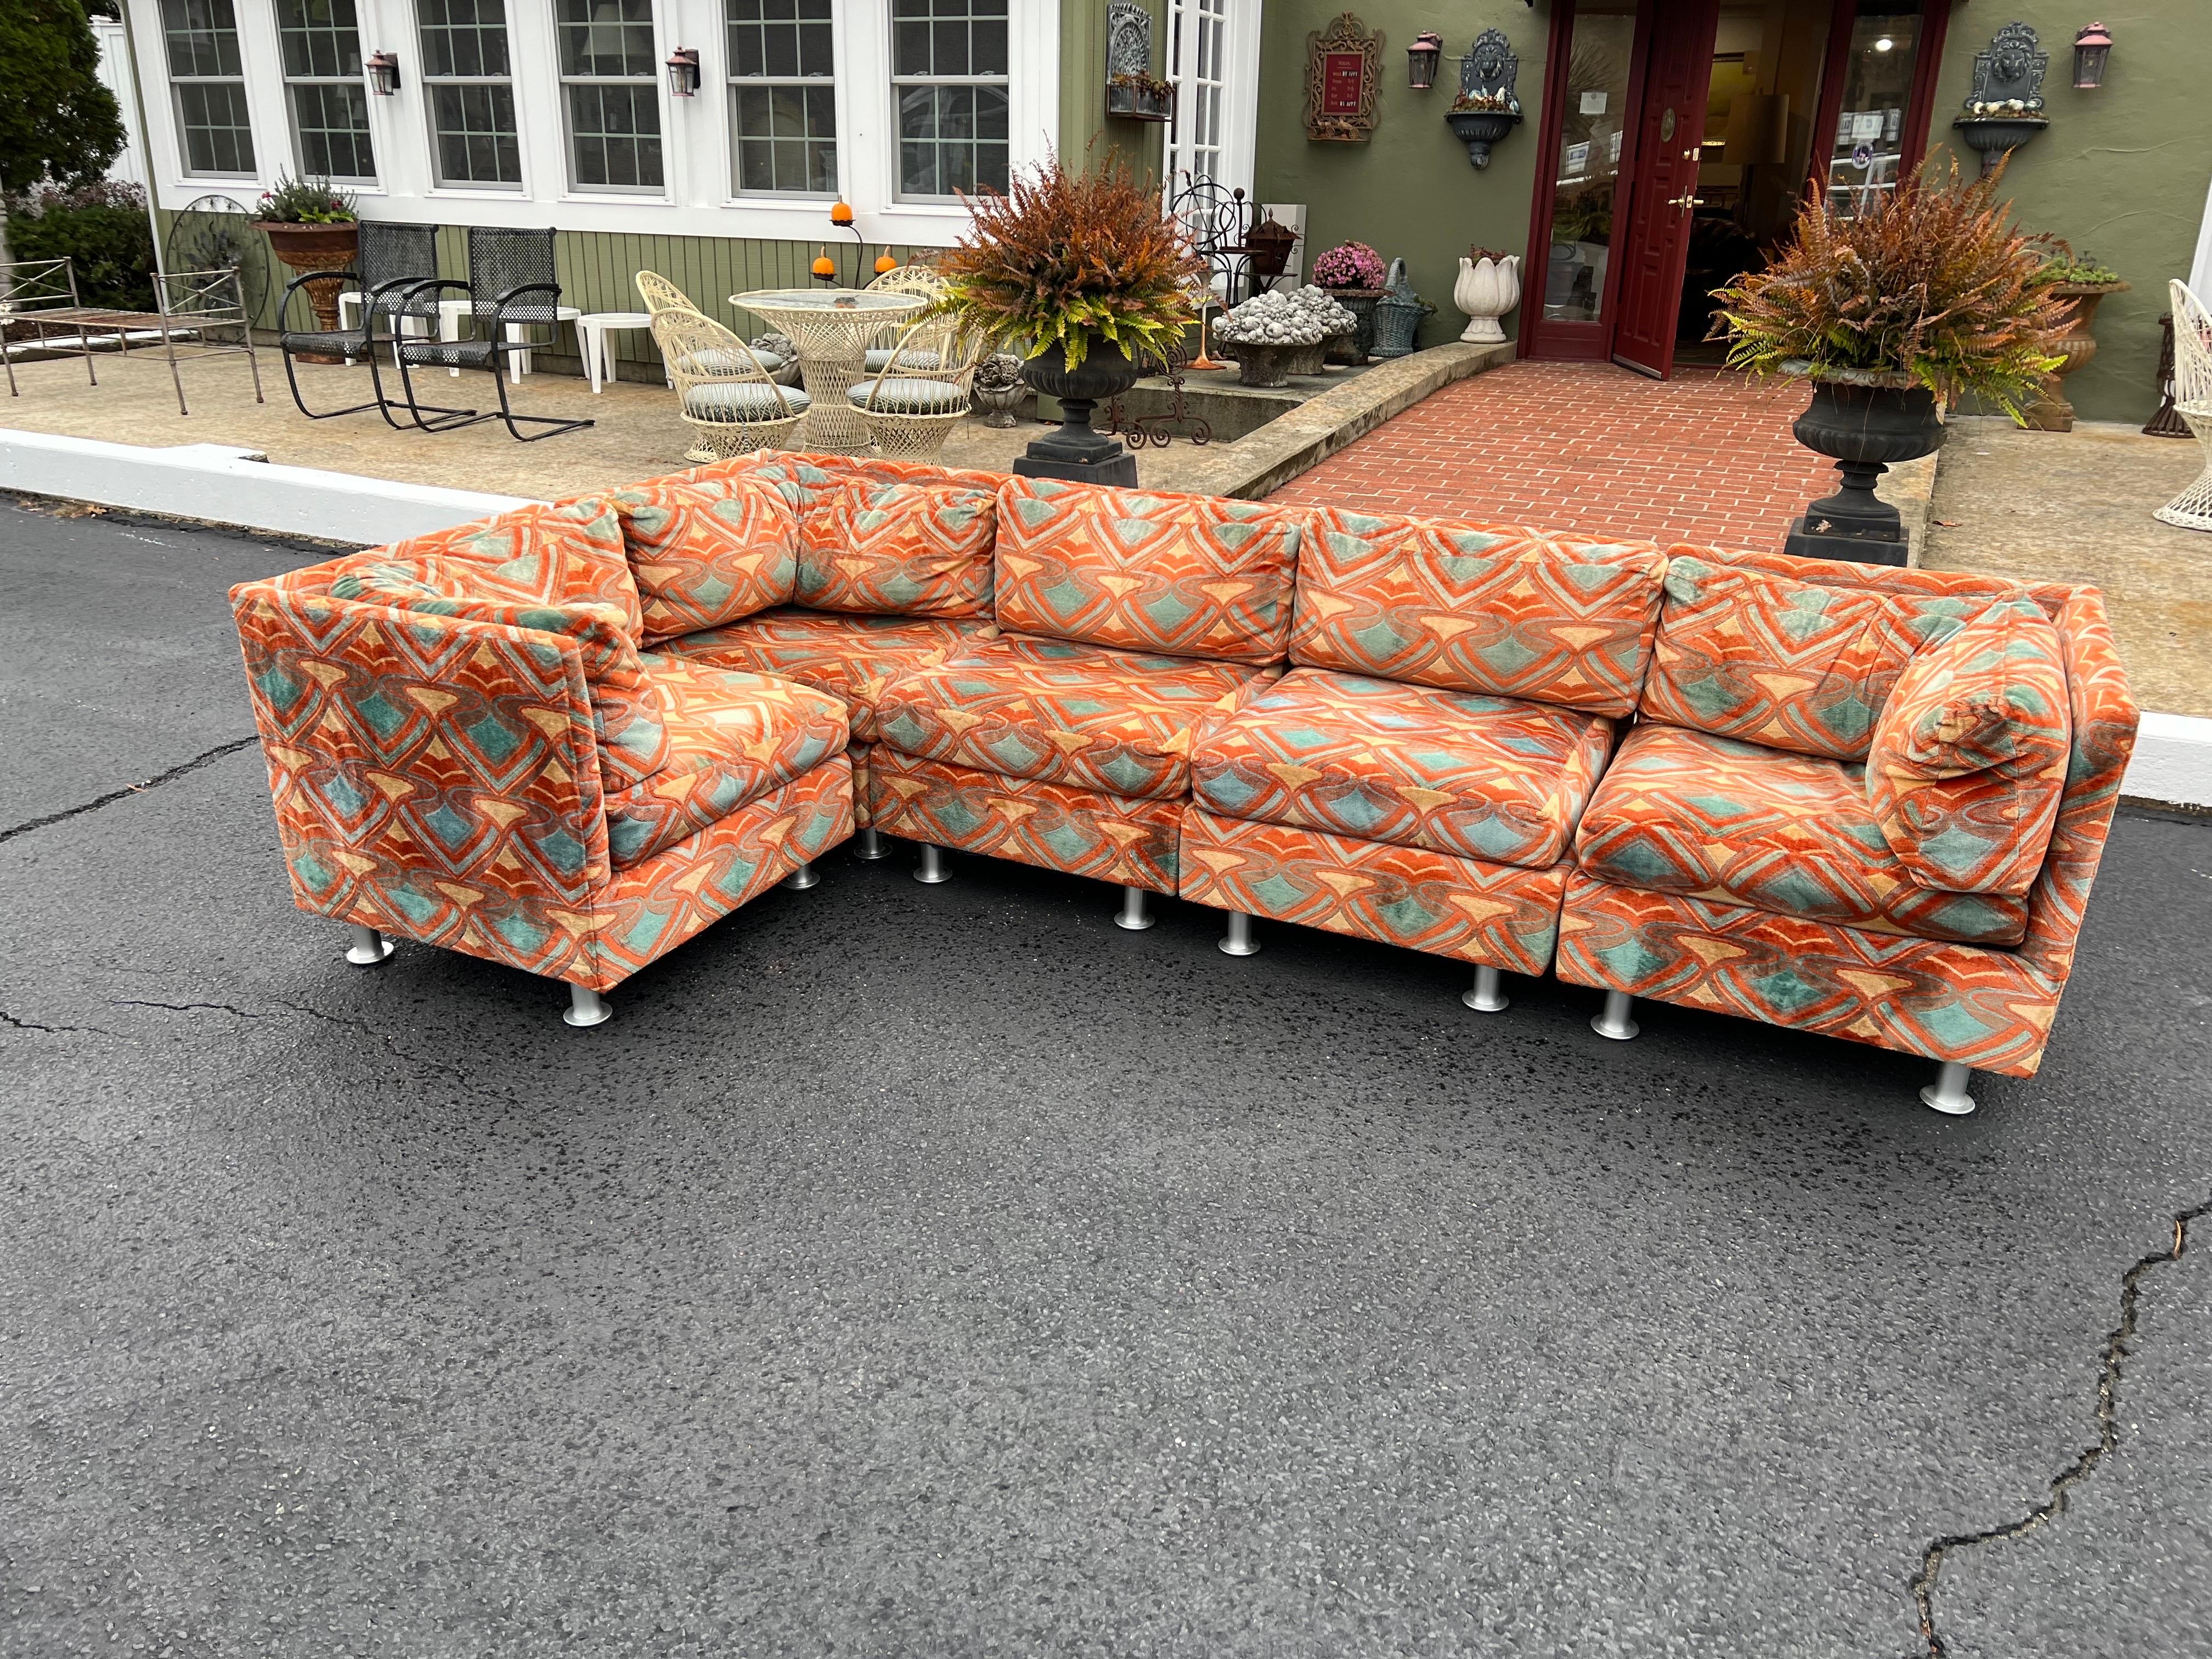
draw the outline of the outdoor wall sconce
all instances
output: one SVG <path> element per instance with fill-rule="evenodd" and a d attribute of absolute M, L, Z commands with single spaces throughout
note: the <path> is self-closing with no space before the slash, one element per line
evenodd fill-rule
<path fill-rule="evenodd" d="M 678 46 L 672 51 L 665 64 L 671 93 L 674 97 L 690 98 L 696 95 L 701 82 L 701 63 L 699 52 L 696 49 Z"/>
<path fill-rule="evenodd" d="M 2107 58 L 2112 44 L 2112 37 L 2101 21 L 2094 21 L 2078 33 L 2074 47 L 2074 87 L 2078 89 L 2095 89 L 2102 87 Z"/>
<path fill-rule="evenodd" d="M 1443 44 L 1441 35 L 1435 32 L 1425 32 L 1418 37 L 1413 46 L 1408 48 L 1408 85 L 1412 89 L 1426 90 L 1433 87 Z"/>
<path fill-rule="evenodd" d="M 398 60 L 390 51 L 378 50 L 371 54 L 365 65 L 373 92 L 378 96 L 393 96 L 398 90 L 401 80 Z"/>

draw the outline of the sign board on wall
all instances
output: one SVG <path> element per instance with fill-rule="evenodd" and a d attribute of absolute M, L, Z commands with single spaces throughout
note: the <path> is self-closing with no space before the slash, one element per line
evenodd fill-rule
<path fill-rule="evenodd" d="M 1319 142 L 1365 142 L 1372 137 L 1378 100 L 1383 38 L 1380 32 L 1370 34 L 1355 13 L 1340 14 L 1326 29 L 1309 33 L 1305 131 L 1310 140 Z"/>

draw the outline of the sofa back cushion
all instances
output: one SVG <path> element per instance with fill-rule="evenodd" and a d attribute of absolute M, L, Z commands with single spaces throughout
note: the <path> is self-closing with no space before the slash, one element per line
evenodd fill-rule
<path fill-rule="evenodd" d="M 2059 631 L 2036 605 L 2021 599 L 1994 604 L 1949 636 L 1912 654 L 1875 725 L 1864 778 L 1869 802 L 1889 848 L 1918 883 L 1944 891 L 2019 896 L 2028 892 L 2041 867 L 2065 788 L 2072 737 L 2069 691 Z"/>
<path fill-rule="evenodd" d="M 1000 626 L 1018 632 L 1133 650 L 1255 663 L 1280 661 L 1287 650 L 1301 514 L 1235 499 L 1147 493 L 1038 478 L 1014 478 L 1000 488 L 994 608 Z"/>
<path fill-rule="evenodd" d="M 798 559 L 795 594 L 801 605 L 841 612 L 955 618 L 983 617 L 991 614 L 994 544 L 997 519 L 995 488 L 939 482 L 884 482 L 854 479 L 824 495 L 806 515 Z"/>
<path fill-rule="evenodd" d="M 1947 637 L 1997 600 L 1979 587 L 1960 592 L 1943 585 L 1892 589 L 1820 580 L 1819 562 L 1810 561 L 1804 580 L 1684 548 L 1669 560 L 1654 654 L 1638 708 L 1646 717 L 1790 751 L 1855 762 L 1865 760 L 1877 717 L 1906 663 L 1919 647 Z"/>
<path fill-rule="evenodd" d="M 466 592 L 520 605 L 603 605 L 615 608 L 634 641 L 641 635 L 643 620 L 640 597 L 624 549 L 622 521 L 613 504 L 601 498 L 585 497 L 521 508 L 483 520 L 409 538 L 374 551 L 381 562 L 424 577 L 440 570 L 465 574 Z"/>
<path fill-rule="evenodd" d="M 1632 713 L 1649 663 L 1666 561 L 1653 544 L 1581 541 L 1520 529 L 1323 509 L 1309 514 L 1300 550 L 1291 656 L 1300 665 L 1385 678 L 1453 691 L 1521 697 L 1615 718 Z"/>
<path fill-rule="evenodd" d="M 618 515 L 642 616 L 641 642 L 647 646 L 702 629 L 721 626 L 791 600 L 796 573 L 799 538 L 797 516 L 781 491 L 768 483 L 738 479 L 704 483 L 664 478 L 614 491 L 606 498 Z"/>

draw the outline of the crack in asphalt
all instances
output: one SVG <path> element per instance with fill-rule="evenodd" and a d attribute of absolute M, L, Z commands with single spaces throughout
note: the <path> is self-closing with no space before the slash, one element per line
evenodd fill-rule
<path fill-rule="evenodd" d="M 224 1012 L 241 1018 L 254 1019 L 262 1018 L 264 1015 L 226 1004 L 199 1002 L 176 1004 L 151 1000 L 114 1000 L 111 1006 L 139 1007 L 179 1012 Z"/>
<path fill-rule="evenodd" d="M 510 1090 L 495 1088 L 477 1079 L 447 1062 L 412 1054 L 395 1042 L 387 1033 L 362 1017 L 334 1014 L 309 1005 L 278 999 L 279 1006 L 297 1013 L 361 1032 L 374 1039 L 396 1057 L 412 1066 L 441 1073 L 468 1091 L 499 1099 L 512 1106 L 522 1103 Z"/>
<path fill-rule="evenodd" d="M 119 1035 L 106 1028 L 74 1025 L 51 1025 L 17 1018 L 0 1009 L 0 1023 L 17 1030 L 50 1034 L 82 1033 L 94 1033 L 114 1036 Z"/>
<path fill-rule="evenodd" d="M 150 778 L 100 796 L 92 800 L 0 830 L 0 842 L 100 809 L 117 801 L 166 784 L 261 740 L 257 733 L 222 744 Z"/>
<path fill-rule="evenodd" d="M 2154 1268 L 2180 1259 L 2187 1248 L 2189 1224 L 2212 1213 L 2212 1200 L 2172 1217 L 2172 1242 L 2170 1249 L 2145 1255 L 2124 1273 L 2121 1281 L 2120 1320 L 2106 1338 L 2100 1354 L 2096 1412 L 2098 1438 L 2050 1481 L 2050 1498 L 2010 1522 L 1975 1533 L 1938 1537 L 1925 1548 L 1920 1570 L 1910 1583 L 1928 1659 L 1947 1659 L 1948 1650 L 1937 1626 L 1934 1596 L 1941 1568 L 1950 1553 L 1970 1547 L 2016 1539 L 2038 1529 L 2065 1512 L 2070 1491 L 2087 1479 L 2118 1443 L 2118 1401 L 2120 1381 L 2136 1332 L 2141 1281 Z"/>

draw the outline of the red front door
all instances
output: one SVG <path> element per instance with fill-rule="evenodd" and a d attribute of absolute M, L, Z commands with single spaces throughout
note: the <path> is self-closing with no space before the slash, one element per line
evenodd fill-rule
<path fill-rule="evenodd" d="M 1615 362 L 1662 379 L 1671 371 L 1694 209 L 1720 0 L 1666 0 L 1652 9 L 1625 233 L 1618 240 L 1617 318 L 1612 345 Z"/>

